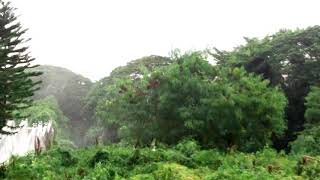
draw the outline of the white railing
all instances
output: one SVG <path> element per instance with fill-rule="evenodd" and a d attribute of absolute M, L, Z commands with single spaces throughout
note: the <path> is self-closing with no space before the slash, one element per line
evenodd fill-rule
<path fill-rule="evenodd" d="M 53 140 L 54 132 L 52 121 L 45 123 L 40 122 L 37 124 L 33 124 L 33 128 L 28 126 L 28 120 L 23 120 L 18 127 L 13 129 L 8 127 L 15 127 L 14 121 L 8 121 L 7 126 L 3 128 L 4 131 L 9 132 L 13 132 L 13 134 L 8 135 L 4 135 L 0 134 L 0 164 L 7 162 L 11 156 L 22 156 L 26 155 L 31 152 L 39 153 L 43 150 L 47 150 L 50 146 Z"/>

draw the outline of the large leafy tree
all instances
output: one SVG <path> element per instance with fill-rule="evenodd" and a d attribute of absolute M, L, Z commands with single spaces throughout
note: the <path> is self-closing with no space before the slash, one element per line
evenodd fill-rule
<path fill-rule="evenodd" d="M 205 57 L 200 53 L 191 53 L 193 54 L 183 56 L 177 59 L 177 63 L 172 65 L 162 73 L 163 75 L 160 88 L 160 117 L 165 121 L 163 125 L 172 124 L 182 122 L 188 134 L 195 136 L 205 145 L 210 144 L 224 148 L 232 146 L 236 146 L 245 151 L 253 151 L 258 149 L 269 143 L 272 134 L 280 135 L 285 130 L 284 110 L 287 102 L 285 97 L 281 91 L 276 88 L 268 87 L 269 81 L 264 81 L 259 77 L 246 73 L 242 68 L 229 68 L 218 66 L 213 66 L 207 62 Z M 165 130 L 169 129 L 170 134 L 176 130 L 182 130 L 179 128 L 166 127 Z"/>
<path fill-rule="evenodd" d="M 120 82 L 113 88 L 119 91 L 112 91 L 119 94 L 114 99 L 104 102 L 101 111 L 106 113 L 113 122 L 118 123 L 122 130 L 127 132 L 127 136 L 137 139 L 139 143 L 144 143 L 149 142 L 154 138 L 167 143 L 172 144 L 187 136 L 192 136 L 201 141 L 203 145 L 212 145 L 216 147 L 226 148 L 232 146 L 237 146 L 242 150 L 249 151 L 253 151 L 258 149 L 269 143 L 272 133 L 277 134 L 281 134 L 285 128 L 285 122 L 283 117 L 286 104 L 286 99 L 283 94 L 279 89 L 268 86 L 269 81 L 264 81 L 259 77 L 246 73 L 243 69 L 237 68 L 223 68 L 219 66 L 213 66 L 206 60 L 206 56 L 200 52 L 195 52 L 177 57 L 172 64 L 155 70 L 151 73 L 145 73 L 142 78 Z"/>
<path fill-rule="evenodd" d="M 306 98 L 306 106 L 305 119 L 306 117 L 305 129 L 301 132 L 299 133 L 298 137 L 295 141 L 291 143 L 291 152 L 294 153 L 308 154 L 315 155 L 319 155 L 320 151 L 320 88 L 315 86 L 310 88 L 311 89 Z"/>
<path fill-rule="evenodd" d="M 28 107 L 32 101 L 31 97 L 36 89 L 38 89 L 34 87 L 40 82 L 33 82 L 30 78 L 42 74 L 38 72 L 26 71 L 28 69 L 35 68 L 31 64 L 34 59 L 30 55 L 28 51 L 28 47 L 23 45 L 29 40 L 22 37 L 26 31 L 26 30 L 22 28 L 20 23 L 17 22 L 17 18 L 14 13 L 14 8 L 10 7 L 10 3 L 6 3 L 1 0 L 0 3 L 0 131 L 5 124 L 7 120 L 14 118 L 13 111 L 19 109 Z"/>
<path fill-rule="evenodd" d="M 277 148 L 282 148 L 286 147 L 287 143 L 295 138 L 295 132 L 302 130 L 305 119 L 304 116 L 306 108 L 304 102 L 311 86 L 319 84 L 320 78 L 320 26 L 314 26 L 305 29 L 289 30 L 282 30 L 273 35 L 267 36 L 263 39 L 251 38 L 246 38 L 247 42 L 246 44 L 238 47 L 231 52 L 221 51 L 217 51 L 213 54 L 216 58 L 219 64 L 235 66 L 245 66 L 248 71 L 263 75 L 267 79 L 271 81 L 272 85 L 280 85 L 284 90 L 289 102 L 286 114 L 288 121 L 288 131 L 285 137 L 277 143 Z"/>
<path fill-rule="evenodd" d="M 167 57 L 157 56 L 152 55 L 154 56 L 148 56 L 138 59 L 130 61 L 127 65 L 118 67 L 111 72 L 110 75 L 98 81 L 91 90 L 86 98 L 86 108 L 87 108 L 89 112 L 94 112 L 96 107 L 102 99 L 107 98 L 109 91 L 108 87 L 116 84 L 118 80 L 130 78 L 138 78 L 143 74 L 142 70 L 145 69 L 149 71 L 151 71 L 158 67 L 165 66 L 171 63 L 171 59 Z"/>
<path fill-rule="evenodd" d="M 86 113 L 91 115 L 91 122 L 92 126 L 89 130 L 87 134 L 88 139 L 92 141 L 93 137 L 102 136 L 109 141 L 113 142 L 118 140 L 118 133 L 117 133 L 119 126 L 118 117 L 113 116 L 114 114 L 123 115 L 126 113 L 120 113 L 120 111 L 126 109 L 124 108 L 115 107 L 112 103 L 113 108 L 109 107 L 111 106 L 110 102 L 114 102 L 115 100 L 119 100 L 118 97 L 123 94 L 119 93 L 124 86 L 123 85 L 128 83 L 133 86 L 133 85 L 137 85 L 140 83 L 139 81 L 143 75 L 150 71 L 153 71 L 155 68 L 169 65 L 171 63 L 171 59 L 166 57 L 158 56 L 147 56 L 142 58 L 131 61 L 126 65 L 119 67 L 115 69 L 111 72 L 110 76 L 104 78 L 97 82 L 93 87 L 86 98 Z M 111 110 L 115 113 L 110 113 Z"/>

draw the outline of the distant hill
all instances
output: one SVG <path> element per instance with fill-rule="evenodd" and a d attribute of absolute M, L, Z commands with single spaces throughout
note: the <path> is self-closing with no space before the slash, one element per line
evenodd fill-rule
<path fill-rule="evenodd" d="M 46 65 L 42 65 L 32 70 L 44 72 L 43 74 L 35 80 L 41 80 L 42 82 L 40 85 L 40 90 L 35 93 L 34 98 L 35 100 L 44 98 L 48 96 L 54 96 L 57 100 L 60 107 L 63 112 L 70 120 L 70 124 L 72 133 L 74 137 L 73 139 L 78 141 L 74 138 L 81 137 L 83 132 L 86 128 L 86 116 L 82 114 L 83 110 L 83 99 L 87 94 L 93 84 L 89 79 L 64 68 Z"/>

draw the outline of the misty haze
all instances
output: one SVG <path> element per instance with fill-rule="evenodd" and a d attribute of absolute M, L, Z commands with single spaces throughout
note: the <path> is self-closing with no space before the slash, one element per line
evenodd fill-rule
<path fill-rule="evenodd" d="M 35 179 L 54 180 L 67 179 L 110 180 L 114 179 L 151 180 L 212 180 L 229 179 L 236 180 L 259 179 L 320 179 L 320 14 L 318 8 L 320 4 L 317 0 L 270 1 L 236 0 L 219 1 L 199 0 L 148 1 L 58 0 L 0 0 L 0 179 L 16 180 Z"/>

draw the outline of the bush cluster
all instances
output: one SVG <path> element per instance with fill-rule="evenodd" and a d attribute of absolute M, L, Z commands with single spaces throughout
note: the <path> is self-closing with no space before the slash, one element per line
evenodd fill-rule
<path fill-rule="evenodd" d="M 14 157 L 6 167 L 1 169 L 1 176 L 5 179 L 99 179 L 113 179 L 154 180 L 161 179 L 168 180 L 175 179 L 180 180 L 190 179 L 194 180 L 201 179 L 209 180 L 228 179 L 312 179 L 320 176 L 320 164 L 319 157 L 315 156 L 295 155 L 287 155 L 284 153 L 279 153 L 268 147 L 255 153 L 246 153 L 234 151 L 223 152 L 213 149 L 202 149 L 194 140 L 185 140 L 174 146 L 157 148 L 155 151 L 150 148 L 135 149 L 134 147 L 117 145 L 96 147 L 74 150 L 58 148 L 54 148 L 37 156 L 30 154 L 24 157 Z"/>

